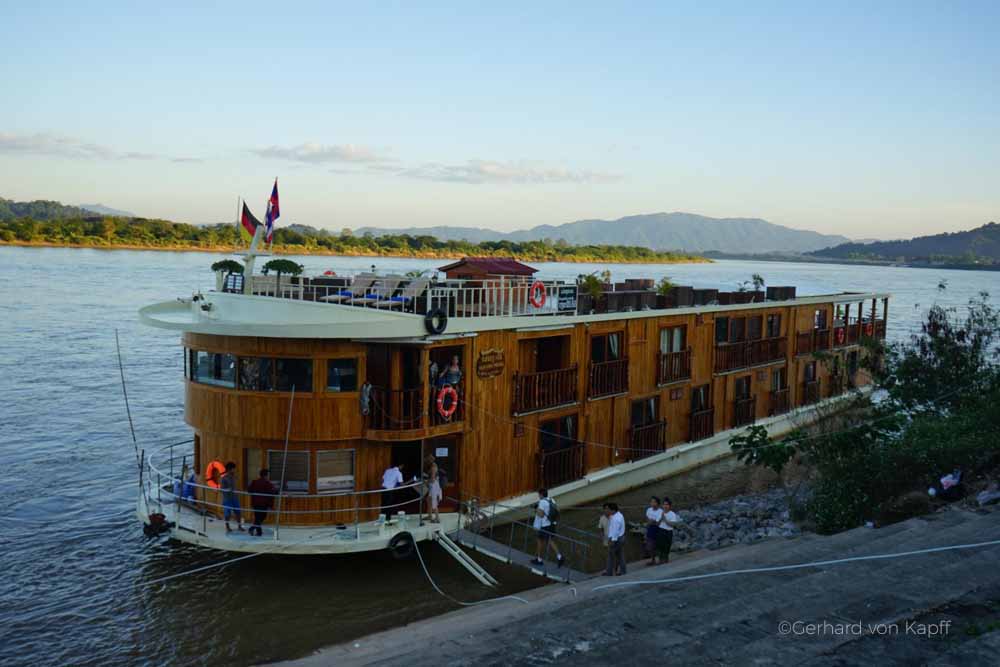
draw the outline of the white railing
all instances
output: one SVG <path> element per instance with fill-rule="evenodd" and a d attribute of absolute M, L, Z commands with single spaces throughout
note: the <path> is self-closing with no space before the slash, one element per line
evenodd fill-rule
<path fill-rule="evenodd" d="M 282 275 L 279 282 L 277 275 L 252 275 L 250 292 L 254 295 L 418 314 L 425 314 L 440 307 L 449 317 L 487 317 L 572 315 L 577 313 L 577 286 L 572 283 L 503 277 L 489 280 L 456 280 L 434 281 L 421 277 L 412 278 L 392 275 L 384 275 L 372 278 L 370 274 L 359 274 L 353 277 L 337 276 L 297 277 Z"/>

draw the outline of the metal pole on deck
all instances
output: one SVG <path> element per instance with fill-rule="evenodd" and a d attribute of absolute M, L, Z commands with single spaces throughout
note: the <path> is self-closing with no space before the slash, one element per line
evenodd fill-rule
<path fill-rule="evenodd" d="M 279 537 L 280 524 L 282 500 L 283 499 L 287 459 L 288 448 L 292 418 L 292 413 L 295 394 L 295 385 L 293 385 L 291 391 L 285 437 L 282 466 L 277 505 L 277 512 L 274 535 L 274 541 L 278 541 Z"/>

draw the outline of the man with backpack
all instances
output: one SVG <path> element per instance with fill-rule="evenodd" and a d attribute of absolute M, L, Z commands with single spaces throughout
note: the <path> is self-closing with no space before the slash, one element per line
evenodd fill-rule
<path fill-rule="evenodd" d="M 538 491 L 539 500 L 536 506 L 533 528 L 537 531 L 536 558 L 532 560 L 532 564 L 543 565 L 543 556 L 547 551 L 550 545 L 555 548 L 558 568 L 564 564 L 564 558 L 559 549 L 552 539 L 556 533 L 557 524 L 559 520 L 559 509 L 554 500 L 548 498 L 548 490 L 543 488 Z"/>

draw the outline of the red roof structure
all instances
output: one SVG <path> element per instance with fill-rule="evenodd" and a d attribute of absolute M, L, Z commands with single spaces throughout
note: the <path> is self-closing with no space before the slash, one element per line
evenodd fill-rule
<path fill-rule="evenodd" d="M 445 272 L 448 279 L 473 279 L 497 276 L 532 276 L 538 270 L 511 258 L 483 257 L 466 257 L 454 263 L 440 267 L 439 271 Z"/>

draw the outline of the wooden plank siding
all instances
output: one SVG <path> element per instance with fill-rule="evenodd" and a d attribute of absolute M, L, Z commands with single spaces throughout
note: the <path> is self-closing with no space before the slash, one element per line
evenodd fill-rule
<path fill-rule="evenodd" d="M 326 358 L 357 357 L 359 386 L 366 379 L 365 343 L 331 340 L 292 340 L 184 334 L 186 348 L 253 356 L 302 357 L 315 359 L 312 390 L 295 394 L 290 448 L 314 451 L 343 447 L 356 449 L 356 489 L 377 489 L 390 461 L 393 441 L 424 440 L 428 445 L 435 436 L 450 434 L 458 437 L 459 466 L 456 480 L 463 498 L 502 499 L 529 492 L 540 485 L 539 457 L 542 425 L 551 420 L 574 416 L 576 440 L 586 443 L 584 469 L 591 472 L 633 458 L 628 452 L 633 400 L 658 398 L 656 421 L 665 420 L 666 447 L 686 442 L 690 434 L 691 388 L 709 384 L 716 433 L 733 428 L 737 381 L 749 377 L 750 395 L 755 397 L 755 419 L 767 418 L 771 404 L 772 372 L 784 367 L 790 409 L 800 407 L 806 368 L 816 357 L 796 354 L 795 336 L 813 330 L 815 309 L 825 310 L 827 326 L 832 328 L 833 301 L 824 305 L 773 305 L 766 302 L 748 310 L 680 314 L 662 313 L 634 319 L 594 321 L 569 325 L 529 322 L 536 330 L 494 330 L 449 340 L 390 344 L 392 365 L 399 366 L 401 344 L 420 348 L 421 377 L 426 378 L 430 351 L 444 347 L 460 349 L 464 376 L 462 420 L 435 427 L 425 418 L 426 427 L 404 431 L 371 431 L 360 413 L 358 392 L 326 393 Z M 199 438 L 199 464 L 211 459 L 236 461 L 243 468 L 244 448 L 281 448 L 288 414 L 288 393 L 239 391 L 187 381 L 185 417 Z M 764 318 L 772 314 L 781 316 L 780 334 L 785 340 L 785 358 L 720 373 L 715 371 L 715 329 L 717 316 Z M 533 373 L 539 368 L 538 349 L 555 358 L 543 359 L 546 368 L 566 368 L 576 363 L 577 402 L 518 415 L 512 410 L 514 373 Z M 628 359 L 628 394 L 587 398 L 592 338 L 616 332 L 622 337 L 619 354 Z M 660 386 L 657 382 L 657 363 L 661 328 L 685 326 L 685 347 L 691 350 L 691 378 Z M 503 371 L 493 377 L 479 378 L 475 362 L 486 350 L 500 350 L 504 360 Z M 816 363 L 822 398 L 829 396 L 829 369 L 822 361 Z M 425 381 L 423 403 L 433 409 L 436 391 Z M 336 498 L 312 500 L 317 509 L 336 506 Z M 538 340 L 556 337 L 562 342 L 539 348 Z M 846 365 L 846 355 L 858 346 L 833 351 Z M 869 381 L 864 371 L 858 371 L 856 385 Z M 401 380 L 401 368 L 392 368 L 393 383 Z"/>

